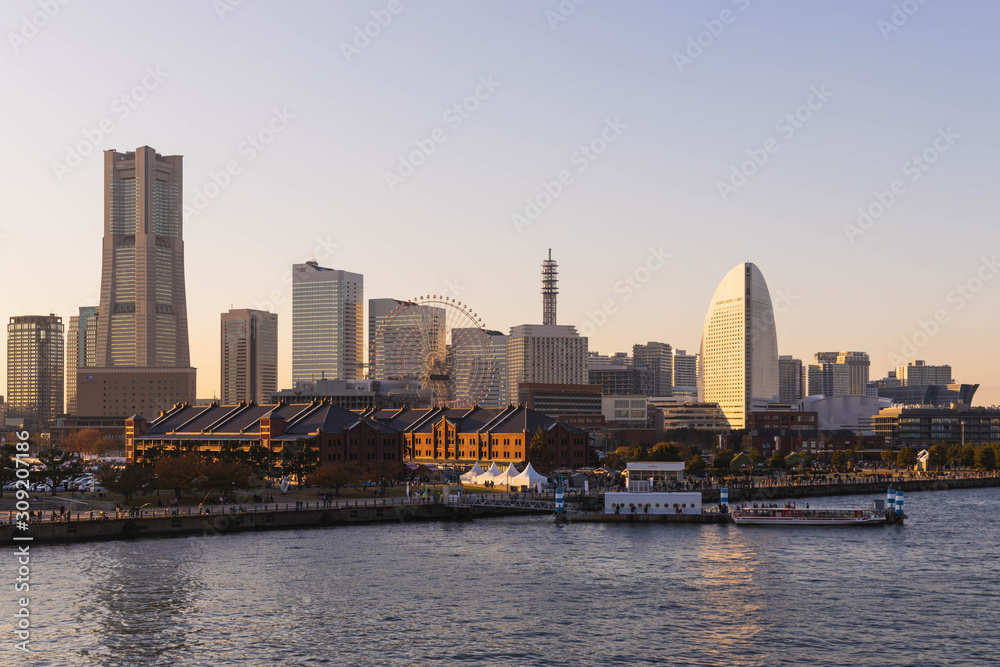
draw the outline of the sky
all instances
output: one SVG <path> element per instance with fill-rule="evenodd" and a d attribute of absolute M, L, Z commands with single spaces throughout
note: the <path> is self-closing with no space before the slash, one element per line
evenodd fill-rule
<path fill-rule="evenodd" d="M 0 317 L 55 313 L 65 319 L 99 300 L 103 220 L 102 150 L 152 146 L 163 155 L 184 155 L 184 237 L 190 343 L 201 399 L 219 395 L 220 314 L 232 307 L 269 308 L 279 317 L 279 386 L 291 386 L 291 264 L 308 260 L 365 275 L 365 299 L 443 294 L 468 304 L 492 330 L 541 321 L 540 264 L 550 247 L 560 269 L 558 323 L 578 325 L 593 352 L 613 353 L 650 340 L 697 352 L 711 295 L 730 268 L 749 260 L 761 269 L 775 305 L 779 352 L 810 361 L 816 351 L 868 351 L 873 379 L 909 359 L 951 365 L 956 381 L 981 384 L 975 404 L 1000 404 L 1000 358 L 995 351 L 1000 296 L 996 161 L 1000 143 L 997 26 L 1000 5 L 985 1 L 794 1 L 617 2 L 594 0 L 483 2 L 382 0 L 348 3 L 246 0 L 98 3 L 12 0 L 0 4 L 0 75 L 5 85 L 0 112 Z"/>

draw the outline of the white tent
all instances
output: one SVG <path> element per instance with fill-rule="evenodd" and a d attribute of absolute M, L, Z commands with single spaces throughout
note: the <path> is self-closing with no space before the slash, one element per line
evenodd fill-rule
<path fill-rule="evenodd" d="M 538 484 L 548 485 L 548 478 L 534 470 L 532 466 L 529 462 L 524 471 L 513 478 L 510 483 L 516 486 L 525 486 L 534 487 Z"/>
<path fill-rule="evenodd" d="M 477 476 L 474 483 L 479 484 L 483 484 L 490 481 L 494 481 L 498 475 L 502 474 L 495 461 L 494 461 L 490 467 L 484 472 Z"/>
<path fill-rule="evenodd" d="M 460 476 L 460 482 L 470 484 L 475 483 L 477 478 L 484 473 L 484 472 L 477 461 L 474 466 L 468 471 Z"/>
<path fill-rule="evenodd" d="M 499 474 L 493 479 L 497 484 L 506 485 L 512 484 L 514 479 L 520 474 L 516 467 L 512 464 L 510 464 L 503 473 Z"/>

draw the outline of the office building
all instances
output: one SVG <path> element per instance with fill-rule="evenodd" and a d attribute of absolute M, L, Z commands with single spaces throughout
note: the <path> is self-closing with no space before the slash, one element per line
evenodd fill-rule
<path fill-rule="evenodd" d="M 683 387 L 697 387 L 698 369 L 698 355 L 688 355 L 685 350 L 672 349 L 672 385 L 674 388 Z"/>
<path fill-rule="evenodd" d="M 292 266 L 292 382 L 326 379 L 361 379 L 364 356 L 363 278 L 361 274 L 321 267 L 314 260 Z"/>
<path fill-rule="evenodd" d="M 917 450 L 937 444 L 980 444 L 1000 441 L 1000 410 L 993 408 L 976 408 L 961 410 L 933 407 L 897 407 L 882 408 L 873 418 L 875 435 L 885 437 L 894 447 L 908 446 Z"/>
<path fill-rule="evenodd" d="M 781 355 L 778 360 L 779 380 L 779 403 L 791 403 L 803 398 L 803 370 L 802 361 L 789 355 Z"/>
<path fill-rule="evenodd" d="M 445 358 L 447 346 L 447 311 L 443 308 L 418 304 L 414 302 L 387 298 L 369 299 L 369 367 L 368 378 L 378 380 L 421 380 L 419 370 L 425 365 L 427 353 L 434 350 L 436 358 Z"/>
<path fill-rule="evenodd" d="M 589 384 L 600 386 L 602 394 L 607 395 L 623 396 L 635 394 L 648 396 L 654 386 L 653 371 L 647 368 L 629 365 L 611 364 L 598 365 L 590 364 L 588 368 L 588 376 Z"/>
<path fill-rule="evenodd" d="M 838 353 L 836 363 L 847 367 L 848 383 L 848 395 L 860 396 L 864 396 L 866 387 L 869 380 L 870 372 L 870 360 L 868 354 L 864 352 L 854 351 L 844 351 Z"/>
<path fill-rule="evenodd" d="M 897 366 L 896 375 L 902 386 L 917 385 L 945 385 L 954 384 L 951 365 L 942 365 L 938 366 L 928 365 L 922 360 L 915 360 L 904 366 Z"/>
<path fill-rule="evenodd" d="M 503 407 L 509 404 L 506 383 L 506 368 L 507 336 L 500 331 L 461 327 L 450 330 L 449 356 L 457 396 L 471 396 L 480 407 L 494 408 Z"/>
<path fill-rule="evenodd" d="M 99 307 L 96 366 L 105 367 L 186 367 L 190 366 L 184 272 L 184 250 L 182 234 L 182 156 L 160 156 L 147 145 L 123 154 L 113 150 L 104 151 L 104 226 L 101 295 Z"/>
<path fill-rule="evenodd" d="M 95 366 L 97 355 L 97 306 L 79 307 L 79 314 L 71 316 L 67 333 L 65 374 L 66 378 L 66 412 L 71 415 L 78 415 L 77 392 L 77 369 Z"/>
<path fill-rule="evenodd" d="M 733 429 L 745 429 L 748 412 L 766 408 L 768 404 L 778 401 L 779 385 L 777 344 L 773 310 L 767 286 L 759 269 L 752 262 L 735 266 L 725 277 L 713 295 L 704 324 L 700 357 L 699 398 L 701 402 L 718 403 Z"/>
<path fill-rule="evenodd" d="M 673 365 L 674 361 L 672 346 L 666 343 L 648 342 L 644 344 L 634 344 L 633 349 L 633 366 L 649 369 L 651 376 L 649 385 L 640 387 L 639 393 L 649 396 L 671 396 L 673 386 Z"/>
<path fill-rule="evenodd" d="M 10 318 L 7 330 L 7 408 L 10 417 L 22 417 L 30 428 L 36 429 L 49 425 L 64 409 L 64 367 L 65 353 L 64 327 L 61 317 L 51 314 L 47 316 L 14 316 Z"/>
<path fill-rule="evenodd" d="M 512 327 L 506 342 L 506 384 L 508 403 L 517 404 L 520 384 L 577 384 L 588 385 L 588 339 L 579 335 L 574 325 L 556 325 L 557 266 L 549 250 L 548 259 L 543 260 L 542 268 L 543 325 L 525 324 Z"/>
<path fill-rule="evenodd" d="M 227 313 L 221 313 L 221 382 L 220 397 L 223 404 L 229 405 L 252 401 L 258 404 L 269 403 L 271 394 L 277 391 L 277 315 L 264 311 L 249 309 L 232 309 Z"/>
<path fill-rule="evenodd" d="M 164 410 L 178 401 L 194 400 L 195 369 L 190 366 L 186 302 L 182 213 L 183 171 L 182 156 L 162 156 L 146 145 L 124 154 L 113 150 L 104 151 L 104 230 L 100 302 L 96 314 L 96 351 L 93 365 L 69 369 L 76 374 L 76 413 L 91 417 L 126 416 L 142 406 L 149 410 L 150 403 Z"/>
<path fill-rule="evenodd" d="M 587 358 L 588 338 L 580 336 L 573 325 L 527 325 L 512 326 L 507 341 L 507 384 L 510 403 L 517 403 L 518 385 L 523 383 L 540 384 L 576 384 L 585 385 L 589 383 Z"/>

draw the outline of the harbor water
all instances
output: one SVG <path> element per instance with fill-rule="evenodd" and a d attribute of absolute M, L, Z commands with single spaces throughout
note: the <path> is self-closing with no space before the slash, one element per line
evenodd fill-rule
<path fill-rule="evenodd" d="M 1000 488 L 906 494 L 907 525 L 869 528 L 706 525 L 557 524 L 550 516 L 515 517 L 456 523 L 413 523 L 94 543 L 37 545 L 31 548 L 31 656 L 14 650 L 12 637 L 0 653 L 0 664 L 137 666 L 420 665 L 950 665 L 996 665 L 1000 654 L 1000 526 L 997 519 Z M 811 507 L 870 507 L 872 497 L 810 498 Z M 12 591 L 0 599 L 10 629 L 16 603 Z M 6 572 L 15 573 L 13 550 L 5 546 Z"/>

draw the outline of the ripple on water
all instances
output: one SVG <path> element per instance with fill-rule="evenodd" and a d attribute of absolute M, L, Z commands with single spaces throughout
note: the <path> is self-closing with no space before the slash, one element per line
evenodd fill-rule
<path fill-rule="evenodd" d="M 1000 652 L 995 630 L 1000 614 L 1000 586 L 996 573 L 1000 528 L 982 514 L 995 515 L 1000 489 L 907 495 L 908 526 L 873 529 L 744 530 L 734 526 L 626 526 L 595 524 L 556 525 L 547 517 L 498 519 L 460 524 L 409 524 L 97 544 L 39 546 L 33 572 L 33 646 L 39 665 L 171 666 L 288 665 L 735 665 L 989 665 Z M 858 498 L 822 499 L 828 505 L 858 505 Z"/>

